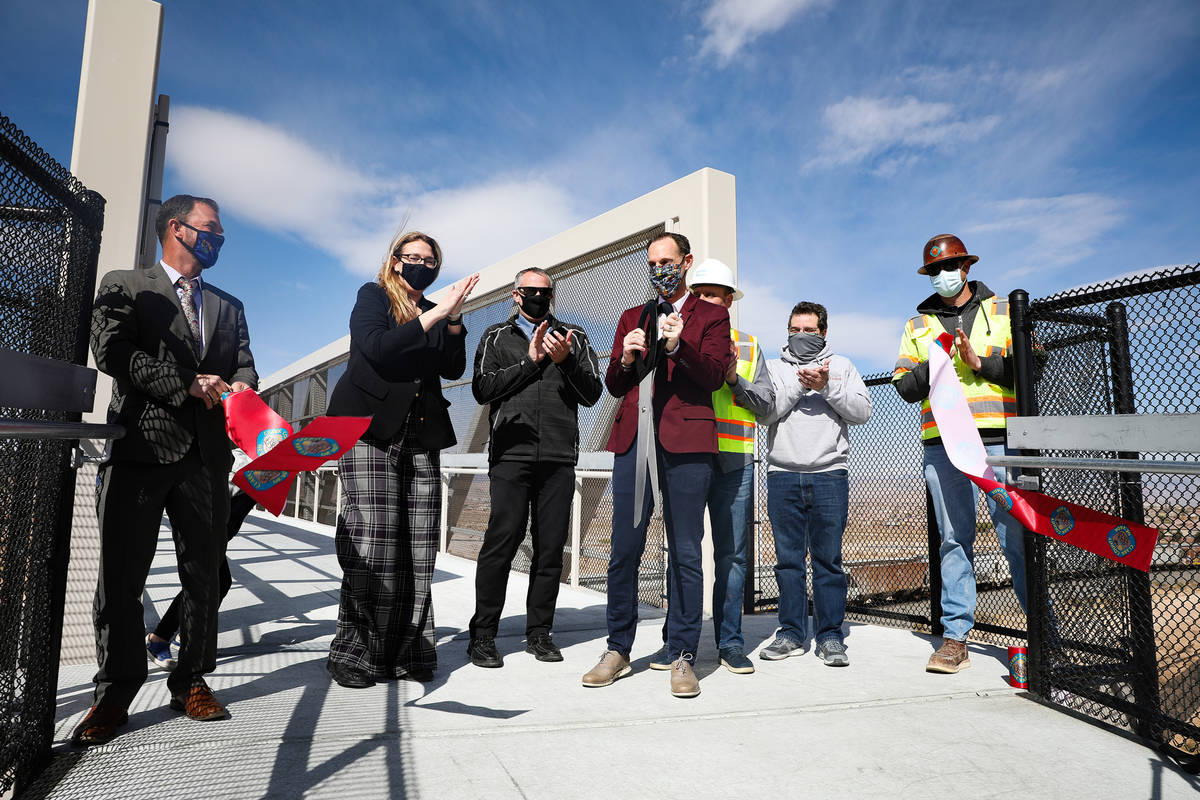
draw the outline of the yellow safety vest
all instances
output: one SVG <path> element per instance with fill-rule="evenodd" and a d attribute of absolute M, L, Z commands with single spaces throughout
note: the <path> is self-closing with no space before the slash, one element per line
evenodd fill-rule
<path fill-rule="evenodd" d="M 756 419 L 752 412 L 738 405 L 728 384 L 724 384 L 712 394 L 712 402 L 716 420 L 719 452 L 754 453 Z M 754 370 L 758 356 L 758 342 L 754 336 L 731 328 L 731 339 L 739 344 L 738 351 L 737 374 L 749 381 L 753 380 Z M 747 359 L 740 357 L 748 350 Z"/>
<path fill-rule="evenodd" d="M 1016 397 L 1013 389 L 990 383 L 965 364 L 955 351 L 952 362 L 959 378 L 977 427 L 981 429 L 1005 429 L 1007 418 L 1016 414 Z M 975 352 L 981 356 L 1006 355 L 1012 347 L 1008 300 L 993 297 L 980 302 L 969 339 Z M 910 318 L 905 326 L 893 375 L 893 383 L 920 363 L 928 360 L 929 346 L 945 329 L 937 315 L 927 314 Z M 926 396 L 921 405 L 921 438 L 926 441 L 940 435 Z"/>

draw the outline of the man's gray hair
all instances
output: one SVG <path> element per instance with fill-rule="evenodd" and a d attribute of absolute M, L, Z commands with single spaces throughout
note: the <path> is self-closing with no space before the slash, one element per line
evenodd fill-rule
<path fill-rule="evenodd" d="M 550 289 L 553 289 L 555 285 L 555 280 L 546 270 L 535 267 L 531 267 L 520 270 L 515 276 L 513 286 L 514 290 L 520 288 L 522 276 L 528 273 L 534 273 L 543 276 L 549 280 Z"/>

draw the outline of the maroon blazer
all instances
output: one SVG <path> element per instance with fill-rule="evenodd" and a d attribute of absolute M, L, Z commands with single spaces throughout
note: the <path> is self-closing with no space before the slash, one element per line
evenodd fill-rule
<path fill-rule="evenodd" d="M 712 406 L 712 393 L 721 386 L 730 358 L 730 323 L 726 308 L 689 296 L 680 311 L 684 326 L 674 355 L 663 355 L 657 366 L 654 383 L 653 412 L 660 445 L 667 451 L 677 453 L 718 453 L 715 417 Z M 609 393 L 622 399 L 605 449 L 620 455 L 628 450 L 637 436 L 639 387 L 633 370 L 623 369 L 620 363 L 625 335 L 637 326 L 643 306 L 639 305 L 624 311 L 618 323 L 605 380 Z"/>

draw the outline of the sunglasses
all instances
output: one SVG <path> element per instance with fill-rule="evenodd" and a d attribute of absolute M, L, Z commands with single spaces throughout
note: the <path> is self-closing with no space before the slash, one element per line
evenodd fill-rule
<path fill-rule="evenodd" d="M 537 296 L 551 296 L 553 292 L 552 287 L 545 287 L 523 286 L 518 288 L 518 292 L 524 297 Z"/>
<path fill-rule="evenodd" d="M 924 268 L 928 276 L 935 276 L 946 271 L 957 271 L 963 268 L 964 261 L 959 259 L 927 265 Z"/>

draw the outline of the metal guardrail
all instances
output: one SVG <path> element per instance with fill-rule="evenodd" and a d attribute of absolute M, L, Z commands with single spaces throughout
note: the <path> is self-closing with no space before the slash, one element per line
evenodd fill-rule
<path fill-rule="evenodd" d="M 591 479 L 610 480 L 612 475 L 613 454 L 606 452 L 581 452 L 576 465 L 571 512 L 570 535 L 570 550 L 571 554 L 569 580 L 571 587 L 580 587 L 580 558 L 582 530 L 583 481 Z M 488 475 L 488 457 L 486 453 L 444 454 L 441 460 L 441 477 L 444 495 L 448 496 L 451 488 L 451 480 L 454 475 Z M 439 552 L 446 552 L 449 544 L 449 503 L 444 501 L 441 505 L 439 544 Z"/>
<path fill-rule="evenodd" d="M 989 456 L 986 460 L 989 465 L 1022 468 L 1043 468 L 1104 471 L 1105 472 L 1147 472 L 1186 475 L 1200 475 L 1200 462 L 1192 462 L 1114 458 L 1077 458 L 1004 455 L 1006 456 Z"/>

